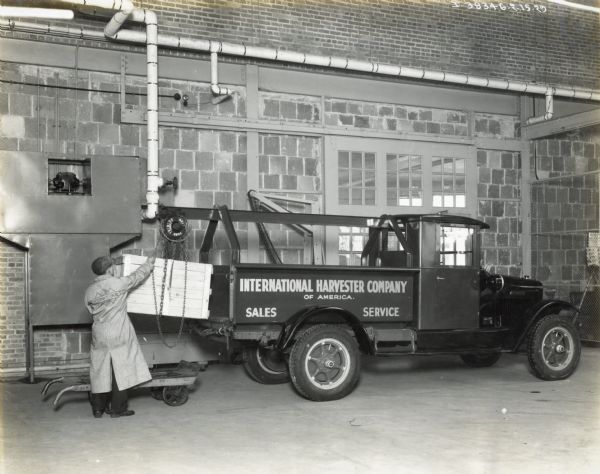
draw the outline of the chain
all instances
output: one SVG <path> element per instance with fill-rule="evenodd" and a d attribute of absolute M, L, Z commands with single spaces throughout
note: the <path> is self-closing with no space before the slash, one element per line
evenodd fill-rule
<path fill-rule="evenodd" d="M 160 300 L 157 299 L 156 282 L 154 272 L 152 274 L 152 279 L 154 302 L 158 332 L 164 345 L 170 348 L 174 347 L 179 343 L 184 327 L 187 292 L 188 254 L 185 240 L 170 240 L 163 235 L 163 239 L 159 239 L 156 248 L 156 256 L 162 255 L 164 262 L 160 294 Z M 166 284 L 168 273 L 168 260 L 174 260 L 178 257 L 184 261 L 184 281 L 183 300 L 182 315 L 176 341 L 173 345 L 168 344 L 163 332 L 161 322 L 161 317 L 163 316 L 164 302 L 166 290 Z M 162 252 L 159 251 L 162 246 Z M 173 269 L 174 261 L 171 268 Z"/>

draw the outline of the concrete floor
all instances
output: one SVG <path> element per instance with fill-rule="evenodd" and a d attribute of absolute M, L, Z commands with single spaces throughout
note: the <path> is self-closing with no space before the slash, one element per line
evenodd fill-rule
<path fill-rule="evenodd" d="M 14 474 L 42 472 L 55 473 L 305 473 L 494 473 L 599 473 L 600 465 L 600 348 L 584 348 L 578 371 L 568 381 L 542 382 L 529 373 L 525 356 L 505 355 L 492 369 L 467 369 L 457 357 L 410 357 L 387 359 L 364 358 L 361 382 L 355 392 L 339 402 L 313 403 L 300 398 L 290 385 L 264 386 L 251 381 L 239 366 L 212 366 L 200 376 L 187 404 L 173 408 L 151 398 L 147 390 L 138 390 L 129 403 L 137 415 L 119 419 L 94 419 L 84 393 L 68 393 L 58 411 L 52 411 L 51 398 L 40 400 L 41 386 L 12 382 L 1 383 L 2 408 L 1 473 Z"/>

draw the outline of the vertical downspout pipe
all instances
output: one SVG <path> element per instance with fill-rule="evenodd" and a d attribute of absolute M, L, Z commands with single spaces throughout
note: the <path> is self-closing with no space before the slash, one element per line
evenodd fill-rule
<path fill-rule="evenodd" d="M 218 75 L 218 53 L 211 47 L 210 53 L 211 65 L 211 91 L 214 96 L 220 96 L 229 95 L 233 94 L 233 90 L 229 88 L 219 86 Z"/>
<path fill-rule="evenodd" d="M 156 218 L 158 211 L 159 198 L 158 189 L 163 185 L 163 181 L 159 176 L 159 133 L 158 110 L 159 106 L 158 101 L 158 30 L 157 17 L 154 11 L 144 10 L 145 15 L 146 33 L 147 57 L 147 148 L 148 152 L 147 175 L 147 191 L 146 195 L 147 207 L 144 213 L 145 219 L 152 219 Z"/>
<path fill-rule="evenodd" d="M 121 27 L 130 18 L 134 21 L 146 23 L 147 83 L 147 183 L 146 202 L 147 206 L 143 214 L 144 219 L 155 219 L 158 213 L 159 197 L 158 191 L 164 182 L 159 175 L 159 151 L 158 96 L 158 22 L 156 12 L 149 10 L 135 9 L 132 3 L 128 0 L 124 0 L 121 5 L 121 9 L 114 15 L 105 27 L 104 32 L 107 37 L 115 39 Z"/>

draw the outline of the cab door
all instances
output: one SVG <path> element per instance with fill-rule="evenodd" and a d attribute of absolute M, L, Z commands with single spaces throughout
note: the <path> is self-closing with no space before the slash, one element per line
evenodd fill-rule
<path fill-rule="evenodd" d="M 428 330 L 477 329 L 479 325 L 479 297 L 477 245 L 476 233 L 477 229 L 471 226 L 422 222 L 422 261 L 419 329 Z"/>

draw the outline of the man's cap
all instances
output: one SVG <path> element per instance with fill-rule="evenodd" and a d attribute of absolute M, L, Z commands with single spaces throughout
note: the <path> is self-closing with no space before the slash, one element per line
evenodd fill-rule
<path fill-rule="evenodd" d="M 93 272 L 97 275 L 104 275 L 108 269 L 113 265 L 113 259 L 109 256 L 103 256 L 94 260 L 91 267 Z"/>

